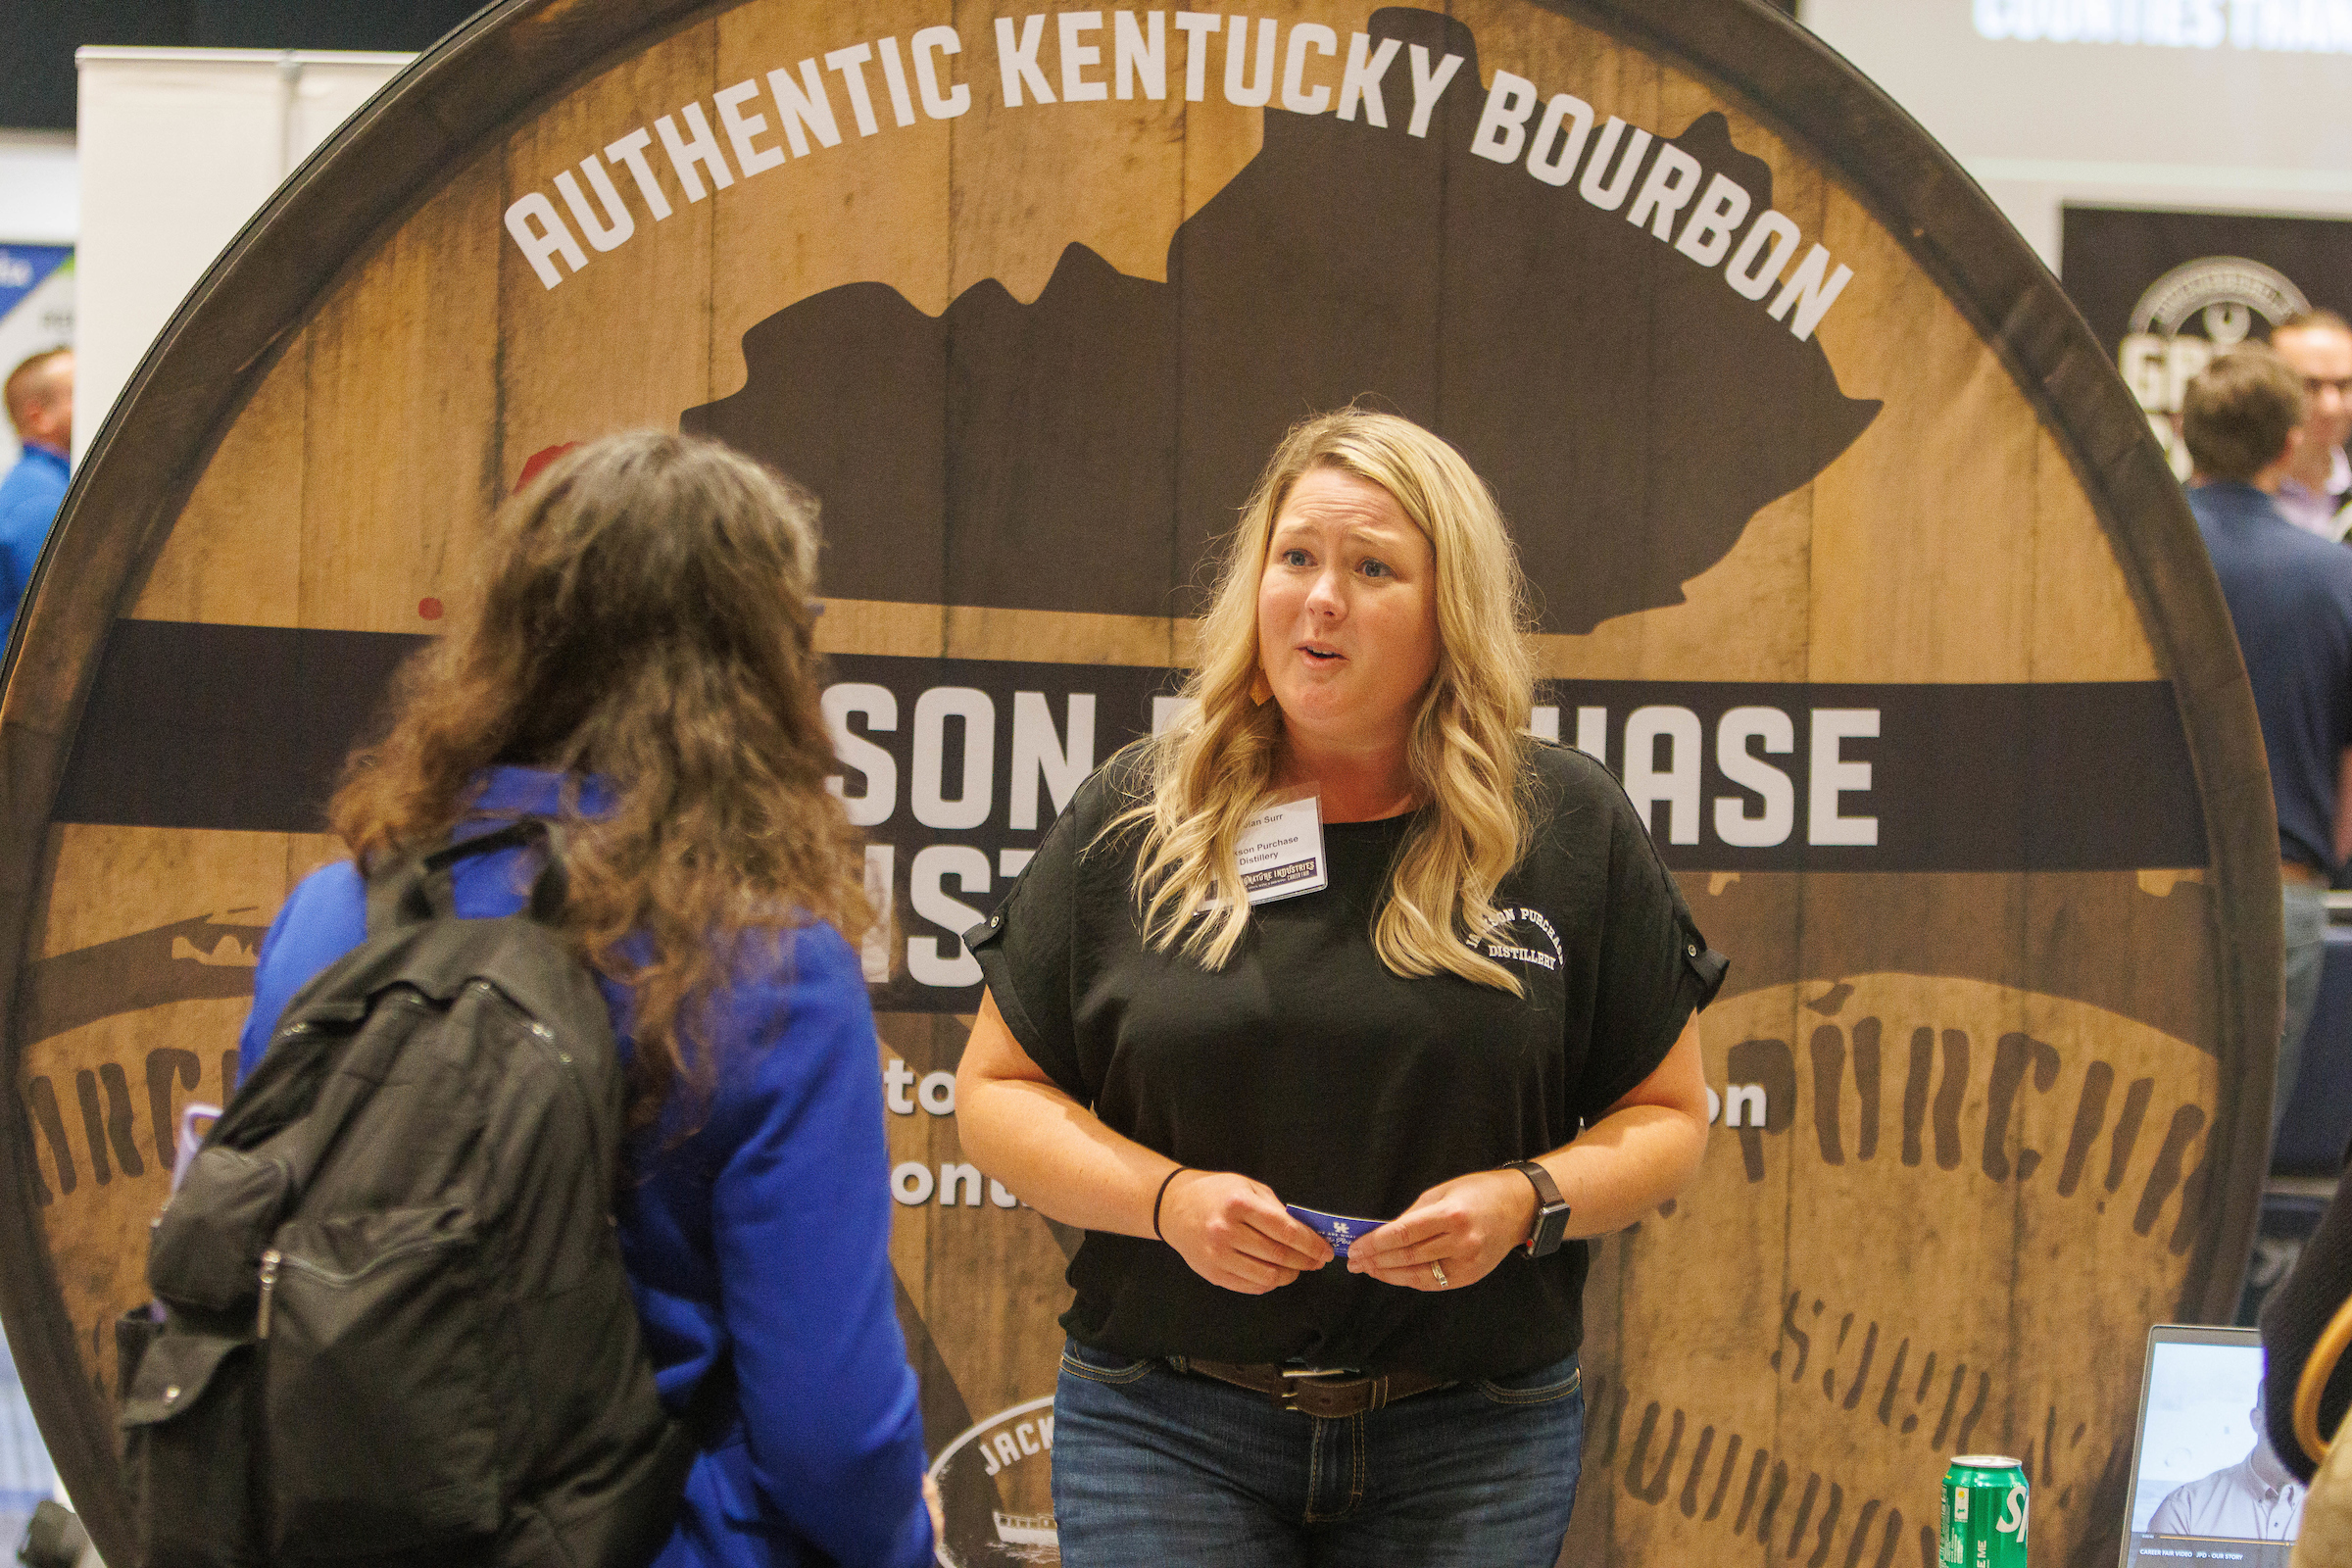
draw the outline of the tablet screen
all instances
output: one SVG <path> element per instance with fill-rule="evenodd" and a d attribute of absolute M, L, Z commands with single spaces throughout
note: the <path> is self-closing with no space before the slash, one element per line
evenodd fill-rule
<path fill-rule="evenodd" d="M 2127 1568 L 2191 1562 L 2242 1564 L 2247 1568 L 2284 1568 L 2301 1518 L 2305 1490 L 2268 1447 L 2261 1405 L 2263 1353 L 2253 1330 L 2159 1327 L 2152 1332 L 2140 1411 L 2125 1559 Z"/>

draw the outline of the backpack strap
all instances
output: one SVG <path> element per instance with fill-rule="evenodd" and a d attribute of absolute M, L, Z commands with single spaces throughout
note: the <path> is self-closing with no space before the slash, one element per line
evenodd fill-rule
<path fill-rule="evenodd" d="M 539 923 L 552 925 L 560 918 L 567 894 L 561 825 L 543 819 L 524 817 L 483 834 L 454 841 L 425 854 L 404 854 L 367 883 L 367 928 L 371 936 L 394 927 L 455 915 L 451 869 L 458 861 L 478 855 L 544 844 L 547 858 L 531 888 L 527 913 Z"/>

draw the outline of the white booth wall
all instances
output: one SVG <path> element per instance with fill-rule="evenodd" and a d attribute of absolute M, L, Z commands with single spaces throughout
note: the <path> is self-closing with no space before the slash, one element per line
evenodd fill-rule
<path fill-rule="evenodd" d="M 1800 0 L 1799 21 L 1882 86 L 1956 157 L 2054 270 L 2058 268 L 2061 208 L 2069 204 L 2352 218 L 2352 8 L 2285 0 Z"/>
<path fill-rule="evenodd" d="M 78 231 L 78 192 L 74 139 L 72 132 L 23 129 L 0 129 L 0 244 L 73 245 Z"/>
<path fill-rule="evenodd" d="M 299 163 L 411 59 L 407 54 L 84 48 L 77 51 L 80 193 L 74 453 L 77 462 L 157 334 L 207 268 Z"/>

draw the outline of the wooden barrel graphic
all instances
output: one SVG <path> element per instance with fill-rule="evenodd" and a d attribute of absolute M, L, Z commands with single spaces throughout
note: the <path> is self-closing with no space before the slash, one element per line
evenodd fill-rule
<path fill-rule="evenodd" d="M 1240 13 L 513 0 L 430 51 L 302 169 L 210 273 L 149 357 L 80 471 L 15 648 L 1 711 L 0 986 L 9 998 L 0 1306 L 47 1439 L 103 1549 L 127 1559 L 107 1323 L 134 1300 L 180 1107 L 222 1094 L 258 938 L 294 880 L 334 853 L 318 814 L 339 759 L 466 569 L 490 513 L 538 453 L 632 425 L 707 431 L 792 471 L 825 498 L 824 634 L 843 788 L 900 935 L 869 953 L 900 1211 L 894 1253 L 955 1565 L 1053 1560 L 1051 1396 L 1074 1240 L 961 1158 L 952 1084 L 979 975 L 955 934 L 998 898 L 1089 767 L 1161 719 L 1187 651 L 1204 553 L 1291 419 L 1361 397 L 1433 424 L 1495 484 L 1542 598 L 1543 727 L 1620 772 L 1732 976 L 1705 1028 L 1718 1129 L 1691 1190 L 1595 1252 L 1586 1353 L 1590 1436 L 1574 1560 L 1653 1565 L 1766 1555 L 1855 1568 L 1925 1562 L 1945 1455 L 2012 1451 L 2032 1475 L 2042 1561 L 2103 1561 L 2116 1545 L 2145 1325 L 2227 1315 L 2244 1265 L 2262 1172 L 2279 965 L 2276 834 L 2247 684 L 2189 516 L 2132 400 L 2047 274 L 1951 162 L 1871 86 L 1784 18 L 1749 0 L 1465 0 L 1445 10 L 1289 0 Z"/>

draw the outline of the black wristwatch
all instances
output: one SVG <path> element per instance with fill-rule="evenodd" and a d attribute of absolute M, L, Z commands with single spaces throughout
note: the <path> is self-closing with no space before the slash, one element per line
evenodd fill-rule
<path fill-rule="evenodd" d="M 1510 1163 L 1506 1168 L 1518 1171 L 1528 1179 L 1537 1194 L 1538 1209 L 1524 1249 L 1531 1257 L 1547 1255 L 1557 1250 L 1563 1243 L 1571 1209 L 1549 1173 L 1537 1162 L 1521 1160 Z"/>

